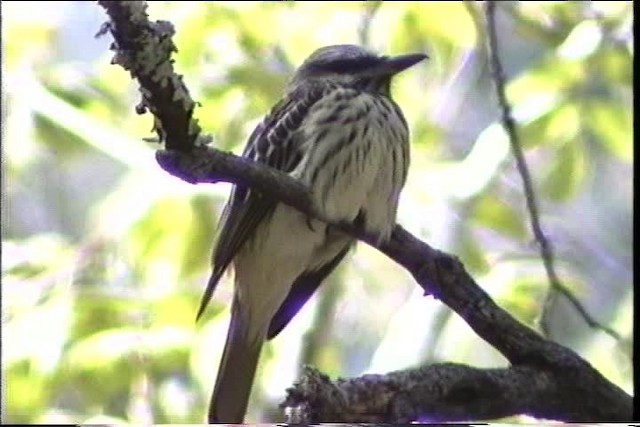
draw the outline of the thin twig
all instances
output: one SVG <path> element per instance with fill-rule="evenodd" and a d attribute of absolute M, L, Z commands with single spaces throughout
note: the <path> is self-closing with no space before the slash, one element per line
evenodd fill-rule
<path fill-rule="evenodd" d="M 369 48 L 370 47 L 370 43 L 371 25 L 376 13 L 382 5 L 382 1 L 373 1 L 369 2 L 364 2 L 364 12 L 360 24 L 358 28 L 358 34 L 359 42 L 361 46 Z"/>
<path fill-rule="evenodd" d="M 619 334 L 610 328 L 596 321 L 575 296 L 560 280 L 555 270 L 553 249 L 551 243 L 544 234 L 539 217 L 536 195 L 533 189 L 531 177 L 521 146 L 515 122 L 511 112 L 511 106 L 506 98 L 505 89 L 505 76 L 499 54 L 495 20 L 495 1 L 487 1 L 486 6 L 488 45 L 490 62 L 498 100 L 502 115 L 502 124 L 509 137 L 510 144 L 523 185 L 527 207 L 530 214 L 530 222 L 533 233 L 540 246 L 541 256 L 551 287 L 546 299 L 544 311 L 545 313 L 555 292 L 562 294 L 574 307 L 590 327 L 600 329 L 616 339 L 620 339 Z M 541 325 L 548 336 L 547 323 L 543 321 Z"/>

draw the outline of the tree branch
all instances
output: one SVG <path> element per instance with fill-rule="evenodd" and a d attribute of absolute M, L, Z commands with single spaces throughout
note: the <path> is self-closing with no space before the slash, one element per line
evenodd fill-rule
<path fill-rule="evenodd" d="M 202 145 L 203 138 L 192 117 L 193 105 L 181 80 L 166 64 L 172 63 L 167 55 L 154 63 L 166 72 L 162 78 L 154 78 L 146 57 L 138 52 L 154 52 L 161 46 L 172 48 L 160 51 L 168 54 L 174 48 L 166 29 L 168 24 L 148 23 L 143 2 L 105 2 L 100 2 L 112 19 L 101 32 L 111 31 L 116 41 L 114 62 L 125 67 L 140 82 L 144 105 L 160 123 L 158 135 L 170 151 L 157 151 L 156 160 L 166 171 L 190 183 L 229 182 L 249 186 L 297 209 L 306 214 L 331 224 L 375 247 L 408 270 L 427 294 L 438 298 L 459 314 L 477 334 L 503 354 L 512 365 L 509 369 L 483 370 L 459 365 L 447 364 L 349 380 L 339 380 L 335 385 L 313 371 L 290 391 L 284 406 L 304 407 L 310 422 L 380 420 L 395 421 L 426 418 L 431 419 L 472 420 L 527 413 L 537 417 L 571 421 L 632 420 L 632 398 L 621 389 L 608 381 L 590 365 L 570 350 L 546 339 L 520 323 L 499 307 L 471 278 L 457 258 L 434 249 L 397 224 L 389 241 L 382 244 L 353 225 L 328 221 L 305 186 L 280 171 Z M 337 393 L 348 405 L 336 406 L 335 400 L 325 400 Z M 368 410 L 363 401 L 372 401 L 377 409 Z M 334 412 L 323 411 L 328 405 Z M 323 390 L 324 384 L 334 393 Z"/>
<path fill-rule="evenodd" d="M 528 365 L 499 369 L 479 369 L 460 364 L 442 363 L 408 370 L 393 372 L 383 375 L 370 374 L 357 378 L 332 382 L 327 376 L 312 368 L 306 367 L 301 379 L 288 392 L 287 402 L 304 402 L 295 410 L 291 411 L 290 423 L 303 424 L 315 421 L 357 423 L 407 423 L 411 421 L 430 422 L 449 422 L 479 420 L 494 420 L 518 414 L 528 414 L 539 418 L 572 421 L 611 420 L 616 416 L 615 411 L 624 409 L 621 404 L 616 408 L 609 407 L 596 400 L 579 399 L 567 406 L 566 389 L 558 388 L 554 373 Z"/>
<path fill-rule="evenodd" d="M 167 21 L 150 22 L 146 13 L 147 5 L 145 1 L 97 1 L 107 12 L 111 21 L 104 23 L 96 35 L 98 37 L 110 32 L 114 39 L 111 49 L 116 53 L 111 63 L 122 66 L 126 70 L 140 83 L 141 101 L 135 108 L 140 115 L 150 110 L 154 118 L 154 130 L 157 134 L 159 142 L 166 142 L 166 148 L 174 150 L 189 151 L 193 146 L 208 142 L 211 138 L 202 136 L 198 121 L 192 117 L 195 105 L 180 75 L 174 72 L 171 54 L 178 51 L 171 38 L 175 32 L 172 24 Z"/>

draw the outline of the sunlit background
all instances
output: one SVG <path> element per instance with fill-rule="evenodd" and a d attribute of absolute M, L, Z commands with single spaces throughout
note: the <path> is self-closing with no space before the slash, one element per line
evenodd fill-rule
<path fill-rule="evenodd" d="M 8 423 L 202 423 L 226 332 L 232 275 L 224 280 L 202 322 L 194 323 L 195 312 L 206 281 L 216 222 L 229 189 L 227 185 L 190 185 L 164 173 L 154 162 L 155 145 L 141 141 L 151 135 L 152 118 L 133 111 L 140 98 L 136 85 L 122 68 L 110 64 L 110 36 L 93 38 L 107 15 L 95 2 L 2 2 L 3 79 L 2 108 L 3 185 L 2 208 L 2 417 Z M 549 284 L 530 229 L 520 178 L 501 127 L 486 56 L 482 9 L 478 3 L 391 3 L 153 2 L 148 9 L 152 19 L 170 20 L 176 27 L 176 66 L 200 106 L 195 112 L 203 128 L 215 136 L 214 146 L 239 153 L 251 129 L 278 99 L 291 71 L 314 49 L 327 44 L 361 43 L 386 54 L 425 52 L 431 59 L 403 73 L 394 83 L 394 96 L 405 112 L 412 132 L 412 166 L 400 206 L 398 222 L 433 246 L 458 256 L 481 285 L 513 316 L 537 330 Z M 613 382 L 632 393 L 632 6 L 631 2 L 499 2 L 497 21 L 510 98 L 537 192 L 544 231 L 555 247 L 559 275 L 594 317 L 622 334 L 619 341 L 588 326 L 565 299 L 557 297 L 548 304 L 551 338 L 575 350 Z M 296 318 L 264 351 L 247 421 L 282 422 L 277 405 L 303 364 L 311 364 L 334 377 L 386 372 L 426 363 L 453 361 L 480 367 L 505 367 L 508 362 L 436 299 L 424 296 L 407 272 L 373 249 L 361 244 Z"/>

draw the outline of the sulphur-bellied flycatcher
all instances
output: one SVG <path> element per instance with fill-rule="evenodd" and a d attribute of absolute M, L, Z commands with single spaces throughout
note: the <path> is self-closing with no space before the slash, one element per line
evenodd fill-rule
<path fill-rule="evenodd" d="M 318 49 L 298 68 L 288 86 L 284 97 L 252 132 L 242 156 L 285 172 L 308 185 L 327 218 L 339 221 L 358 221 L 368 233 L 377 233 L 381 240 L 388 238 L 395 224 L 399 196 L 406 179 L 409 162 L 409 132 L 403 113 L 390 96 L 390 84 L 393 76 L 424 59 L 427 55 L 379 56 L 355 45 L 336 45 Z M 200 317 L 225 269 L 232 264 L 235 271 L 235 287 L 228 333 L 208 413 L 210 423 L 242 423 L 263 341 L 275 337 L 300 309 L 331 271 L 339 264 L 355 241 L 349 236 L 267 196 L 240 185 L 235 185 L 223 213 L 218 240 L 213 255 L 213 269 L 198 313 Z"/>

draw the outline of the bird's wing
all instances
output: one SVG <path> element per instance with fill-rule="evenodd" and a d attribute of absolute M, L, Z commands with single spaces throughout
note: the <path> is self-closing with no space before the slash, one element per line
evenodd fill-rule
<path fill-rule="evenodd" d="M 298 277 L 293 284 L 287 296 L 272 319 L 268 328 L 267 338 L 271 339 L 278 335 L 282 329 L 286 326 L 308 300 L 317 289 L 324 279 L 333 271 L 346 255 L 351 247 L 351 245 L 346 245 L 335 257 L 320 267 L 316 270 L 305 272 Z"/>
<path fill-rule="evenodd" d="M 303 157 L 302 145 L 296 136 L 298 130 L 311 106 L 321 99 L 327 87 L 312 86 L 293 91 L 277 104 L 252 133 L 244 150 L 242 156 L 285 172 L 291 172 L 300 162 Z M 245 186 L 235 185 L 222 213 L 217 243 L 213 253 L 213 271 L 206 288 L 197 315 L 197 319 L 201 316 L 211 298 L 220 278 L 240 248 L 252 235 L 259 223 L 272 213 L 278 201 Z"/>

